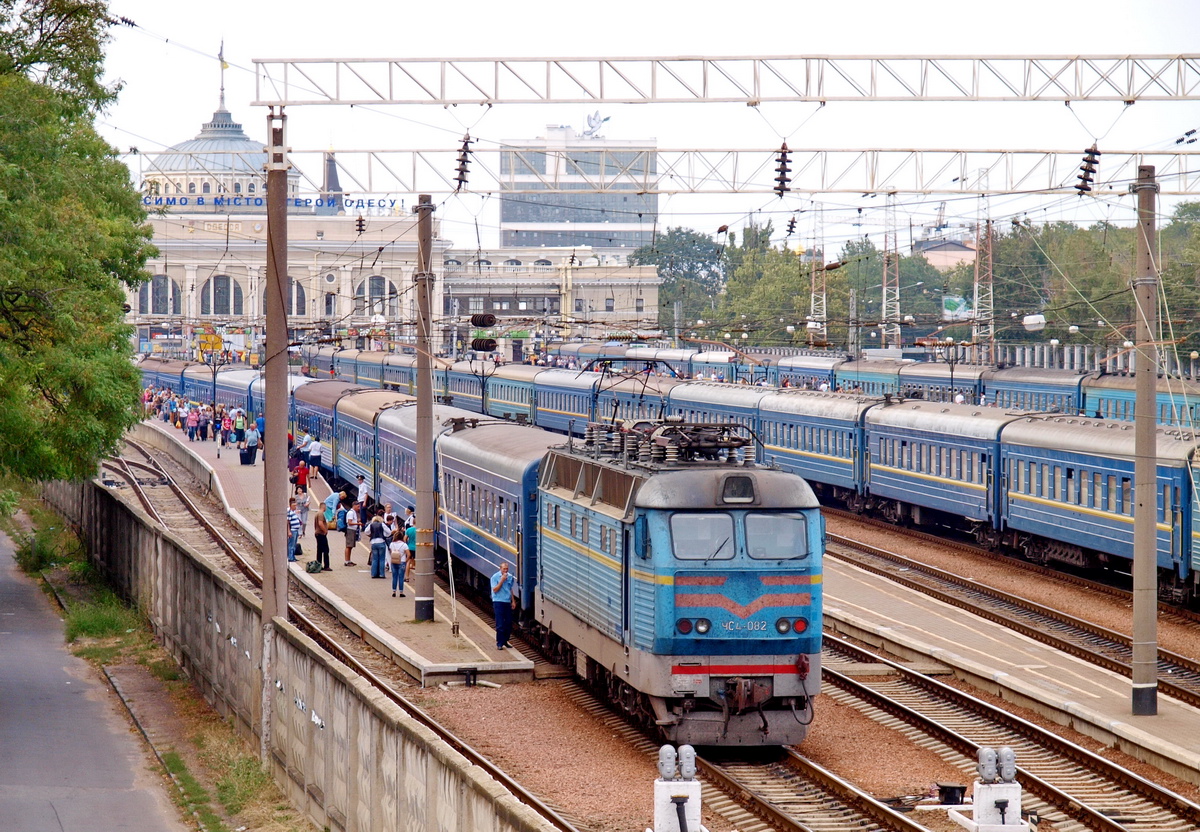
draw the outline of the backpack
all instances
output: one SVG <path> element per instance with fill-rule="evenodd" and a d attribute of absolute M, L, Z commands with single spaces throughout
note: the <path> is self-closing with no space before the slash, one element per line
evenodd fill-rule
<path fill-rule="evenodd" d="M 336 520 L 336 530 L 340 532 L 346 531 L 346 521 L 347 511 L 345 508 L 341 508 L 337 511 Z"/>
<path fill-rule="evenodd" d="M 322 565 L 320 560 L 313 560 L 306 564 L 305 568 L 307 573 L 317 573 L 322 571 Z"/>

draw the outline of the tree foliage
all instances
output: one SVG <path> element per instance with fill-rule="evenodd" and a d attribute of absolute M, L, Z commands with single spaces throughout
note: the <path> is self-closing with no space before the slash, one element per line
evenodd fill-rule
<path fill-rule="evenodd" d="M 995 323 L 1001 341 L 1043 341 L 1058 337 L 1066 343 L 1106 344 L 1126 340 L 1132 331 L 1135 305 L 1129 285 L 1135 262 L 1135 230 L 1101 222 L 1087 229 L 1063 222 L 1038 226 L 1014 225 L 993 231 L 993 280 Z M 804 345 L 808 342 L 807 321 L 813 284 L 813 261 L 831 260 L 821 255 L 798 257 L 795 252 L 770 245 L 770 229 L 751 226 L 743 232 L 740 245 L 733 236 L 723 256 L 727 283 L 716 315 L 706 315 L 705 337 L 741 341 L 740 332 L 748 332 L 748 344 Z M 1161 318 L 1166 324 L 1164 338 L 1192 349 L 1200 348 L 1200 203 L 1182 203 L 1159 232 Z M 862 344 L 870 344 L 869 332 L 878 328 L 882 314 L 883 253 L 866 237 L 847 240 L 837 258 L 838 266 L 824 272 L 828 342 L 844 348 L 854 324 L 863 330 Z M 969 262 L 940 273 L 920 253 L 899 256 L 900 312 L 915 324 L 904 329 L 905 340 L 942 330 L 941 304 L 944 294 L 974 299 L 975 265 Z M 1021 325 L 1024 315 L 1043 314 L 1049 323 L 1044 331 L 1028 334 Z M 964 338 L 970 337 L 970 323 L 946 327 L 944 334 Z M 1068 333 L 1071 326 L 1079 327 L 1079 334 Z"/>
<path fill-rule="evenodd" d="M 98 459 L 114 449 L 124 431 L 137 417 L 138 373 L 131 363 L 130 327 L 123 323 L 124 289 L 142 282 L 144 264 L 152 251 L 140 201 L 113 149 L 93 129 L 90 112 L 104 99 L 97 95 L 98 62 L 90 80 L 83 68 L 99 51 L 100 37 L 93 38 L 94 52 L 79 40 L 89 24 L 64 12 L 61 43 L 46 29 L 39 40 L 18 39 L 36 45 L 39 61 L 11 58 L 0 76 L 0 470 L 33 480 L 93 476 Z M 92 9 L 92 32 L 103 32 L 98 15 L 104 4 L 46 2 L 47 9 Z M 76 66 L 55 68 L 48 62 L 78 47 L 81 56 Z M 4 32 L 12 37 L 12 4 L 7 4 Z"/>
<path fill-rule="evenodd" d="M 0 76 L 20 75 L 62 94 L 62 102 L 73 109 L 97 111 L 115 99 L 120 85 L 106 86 L 101 82 L 103 71 L 103 47 L 109 38 L 108 28 L 115 21 L 108 15 L 107 0 L 0 0 Z"/>
<path fill-rule="evenodd" d="M 674 302 L 681 301 L 683 321 L 691 321 L 708 314 L 716 297 L 723 290 L 724 270 L 720 247 L 714 239 L 689 229 L 675 227 L 658 236 L 652 244 L 638 248 L 628 258 L 630 265 L 653 265 L 658 267 L 658 275 L 662 281 L 659 294 L 660 323 L 665 329 L 673 326 Z"/>

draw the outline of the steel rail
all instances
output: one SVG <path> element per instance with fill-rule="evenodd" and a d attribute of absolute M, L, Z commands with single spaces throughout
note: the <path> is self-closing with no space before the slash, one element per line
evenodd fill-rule
<path fill-rule="evenodd" d="M 972 595 L 1015 608 L 1041 620 L 1032 624 L 995 607 L 980 605 L 977 600 L 941 590 L 916 577 L 827 550 L 827 557 L 835 557 L 872 573 L 998 624 L 1069 655 L 1127 677 L 1131 676 L 1131 664 L 1080 642 L 1054 633 L 1046 625 L 1075 630 L 1088 636 L 1110 642 L 1109 651 L 1131 656 L 1132 640 L 1119 633 L 1008 593 L 971 582 L 947 572 L 861 542 L 830 535 L 829 541 L 894 564 L 902 564 L 909 572 L 949 583 Z M 1173 652 L 1159 649 L 1159 688 L 1166 694 L 1195 707 L 1200 707 L 1200 662 Z M 1190 686 L 1176 680 L 1181 672 L 1194 680 Z"/>
<path fill-rule="evenodd" d="M 322 631 L 320 627 L 289 602 L 287 609 L 288 618 L 303 632 L 403 710 L 411 717 L 430 730 L 469 761 L 485 771 L 557 829 L 567 832 L 577 832 L 576 828 L 479 752 L 439 724 L 421 709 L 401 695 L 383 679 L 368 668 L 347 650 Z M 180 501 L 259 590 L 262 585 L 262 574 L 250 564 L 194 503 L 186 493 L 144 448 L 129 439 L 125 441 L 147 457 L 151 464 L 136 463 L 152 470 L 156 468 Z"/>
<path fill-rule="evenodd" d="M 978 715 L 1025 739 L 1048 748 L 1082 768 L 1107 778 L 1125 790 L 1177 815 L 1200 829 L 1200 806 L 1134 773 L 1047 730 L 952 687 L 827 633 L 824 637 L 824 643 L 859 661 L 885 665 L 910 685 L 928 692 L 957 708 Z M 913 723 L 924 730 L 928 726 L 940 740 L 968 756 L 974 756 L 978 745 L 916 712 L 829 668 L 822 667 L 833 683 L 856 694 L 862 690 L 875 706 L 897 717 Z M 1102 813 L 1083 805 L 1079 797 L 1067 794 L 1022 769 L 1034 792 L 1048 802 L 1062 799 L 1067 802 L 1055 804 L 1057 808 L 1088 824 L 1103 823 L 1099 828 L 1123 829 L 1123 826 L 1108 826 L 1109 819 Z M 1087 816 L 1073 814 L 1078 806 Z"/>

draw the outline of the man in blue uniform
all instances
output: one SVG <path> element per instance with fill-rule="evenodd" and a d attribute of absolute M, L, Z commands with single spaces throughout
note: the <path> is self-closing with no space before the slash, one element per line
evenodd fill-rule
<path fill-rule="evenodd" d="M 508 642 L 511 635 L 513 605 L 514 601 L 512 591 L 515 580 L 509 573 L 509 563 L 505 562 L 500 565 L 500 570 L 493 575 L 490 582 L 495 620 L 497 649 L 512 647 Z"/>

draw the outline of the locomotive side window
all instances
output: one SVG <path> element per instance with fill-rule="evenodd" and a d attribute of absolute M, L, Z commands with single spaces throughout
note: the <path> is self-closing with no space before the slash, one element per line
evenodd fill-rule
<path fill-rule="evenodd" d="M 676 558 L 686 560 L 728 560 L 733 558 L 735 551 L 734 530 L 732 516 L 721 513 L 675 513 L 670 520 L 673 553 Z"/>
<path fill-rule="evenodd" d="M 807 520 L 803 515 L 788 513 L 748 513 L 745 518 L 746 547 L 751 558 L 760 559 L 794 559 L 808 557 L 807 536 Z"/>

